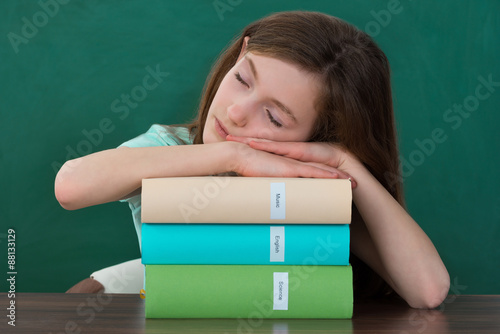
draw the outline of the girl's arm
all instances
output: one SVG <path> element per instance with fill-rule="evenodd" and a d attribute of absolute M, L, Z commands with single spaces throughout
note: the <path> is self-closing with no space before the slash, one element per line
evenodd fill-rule
<path fill-rule="evenodd" d="M 106 150 L 66 162 L 61 168 L 56 177 L 55 184 L 55 194 L 58 201 L 65 209 L 72 210 L 126 198 L 139 192 L 142 178 L 196 176 L 213 175 L 226 172 L 233 171 L 245 176 L 275 176 L 333 178 L 346 175 L 329 167 L 316 164 L 305 163 L 250 148 L 247 144 L 233 142 L 222 142 L 213 144 L 195 145 L 165 146 L 136 148 L 121 147 L 117 149 Z"/>
<path fill-rule="evenodd" d="M 431 241 L 425 233 L 406 211 L 361 163 L 349 153 L 331 145 L 315 143 L 277 143 L 253 142 L 248 145 L 254 148 L 263 150 L 303 161 L 317 162 L 341 169 L 354 177 L 357 182 L 357 186 L 353 191 L 353 200 L 361 216 L 353 219 L 351 245 L 353 253 L 375 270 L 411 306 L 417 308 L 435 308 L 446 298 L 449 289 L 450 281 L 448 273 L 440 257 Z"/>
<path fill-rule="evenodd" d="M 342 167 L 349 171 L 357 179 L 358 187 L 353 190 L 353 200 L 363 220 L 353 221 L 353 230 L 352 251 L 361 259 L 367 263 L 386 280 L 396 292 L 406 300 L 410 306 L 417 308 L 433 308 L 439 306 L 446 297 L 449 289 L 450 279 L 447 271 L 434 245 L 425 233 L 406 211 L 360 162 L 354 159 L 346 159 Z"/>

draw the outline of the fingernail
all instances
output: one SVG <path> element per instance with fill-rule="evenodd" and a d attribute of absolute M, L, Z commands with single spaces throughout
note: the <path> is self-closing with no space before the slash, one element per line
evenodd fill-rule
<path fill-rule="evenodd" d="M 356 188 L 357 186 L 356 180 L 355 182 L 351 177 L 350 177 L 348 178 L 351 183 L 352 187 L 352 188 Z"/>

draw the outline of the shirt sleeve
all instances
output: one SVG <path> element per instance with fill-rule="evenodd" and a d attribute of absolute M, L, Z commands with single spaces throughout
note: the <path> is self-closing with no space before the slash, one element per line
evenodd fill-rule
<path fill-rule="evenodd" d="M 188 129 L 181 127 L 166 127 L 156 124 L 151 126 L 147 132 L 136 137 L 121 144 L 119 147 L 128 147 L 132 148 L 143 147 L 166 146 L 173 146 L 180 145 L 191 144 Z"/>
<path fill-rule="evenodd" d="M 145 147 L 166 146 L 187 145 L 193 143 L 191 142 L 188 129 L 184 127 L 166 127 L 156 124 L 151 126 L 147 132 L 125 142 L 117 147 L 128 147 L 132 148 Z M 120 202 L 128 202 L 135 218 L 140 219 L 141 197 L 140 194 L 132 197 L 120 200 Z"/>

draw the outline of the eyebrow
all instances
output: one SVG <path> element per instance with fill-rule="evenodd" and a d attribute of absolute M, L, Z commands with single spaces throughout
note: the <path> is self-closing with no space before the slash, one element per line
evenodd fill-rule
<path fill-rule="evenodd" d="M 297 120 L 293 113 L 291 112 L 289 108 L 288 108 L 279 101 L 275 99 L 271 99 L 271 103 L 272 102 L 277 105 L 277 107 L 283 111 L 294 123 L 297 123 Z M 246 58 L 249 64 L 252 73 L 255 79 L 255 81 L 258 81 L 258 73 L 257 73 L 255 65 L 251 58 L 247 56 L 244 58 Z"/>

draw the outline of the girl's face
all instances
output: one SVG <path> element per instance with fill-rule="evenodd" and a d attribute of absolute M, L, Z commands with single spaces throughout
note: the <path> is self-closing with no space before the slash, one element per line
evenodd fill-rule
<path fill-rule="evenodd" d="M 257 138 L 275 141 L 307 141 L 311 134 L 317 115 L 314 105 L 319 91 L 319 80 L 313 75 L 301 70 L 295 66 L 277 59 L 247 52 L 226 75 L 221 83 L 209 109 L 203 135 L 203 143 L 223 142 L 228 134 L 236 136 Z"/>

